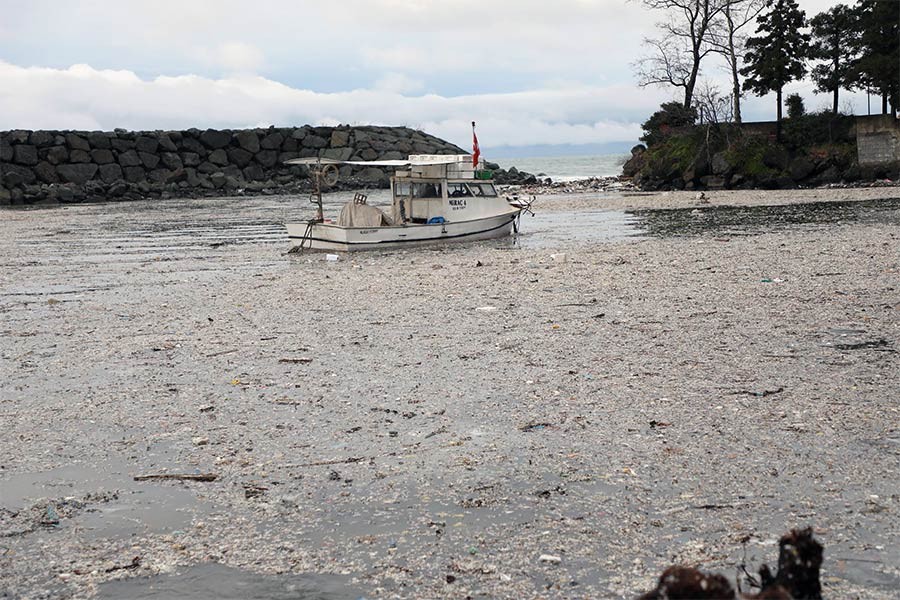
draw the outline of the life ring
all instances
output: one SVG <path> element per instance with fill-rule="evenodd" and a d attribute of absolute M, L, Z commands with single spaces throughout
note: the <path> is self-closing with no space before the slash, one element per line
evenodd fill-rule
<path fill-rule="evenodd" d="M 339 176 L 339 171 L 336 165 L 330 164 L 324 167 L 321 172 L 320 177 L 321 182 L 327 187 L 332 187 L 337 184 Z"/>

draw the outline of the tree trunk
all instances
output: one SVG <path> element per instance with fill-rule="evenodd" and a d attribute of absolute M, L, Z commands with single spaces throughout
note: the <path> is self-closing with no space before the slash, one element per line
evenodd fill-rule
<path fill-rule="evenodd" d="M 882 92 L 882 114 L 888 114 L 888 93 L 886 90 Z"/>
<path fill-rule="evenodd" d="M 739 125 L 742 123 L 740 103 L 740 83 L 738 73 L 737 59 L 732 42 L 729 59 L 732 76 L 732 83 L 733 87 L 732 91 L 733 97 L 734 122 Z"/>
<path fill-rule="evenodd" d="M 782 89 L 780 86 L 777 90 L 776 132 L 776 139 L 780 144 L 781 140 L 781 131 L 782 109 Z"/>
<path fill-rule="evenodd" d="M 839 93 L 840 84 L 839 84 L 837 75 L 839 72 L 840 67 L 839 56 L 835 55 L 833 61 L 834 82 L 833 99 L 833 114 L 837 116 L 839 107 L 838 105 Z"/>
<path fill-rule="evenodd" d="M 699 72 L 700 61 L 696 51 L 695 56 L 690 76 L 685 88 L 684 108 L 688 109 L 691 108 L 694 90 Z"/>
<path fill-rule="evenodd" d="M 742 122 L 740 99 L 741 92 L 739 76 L 737 55 L 735 45 L 735 28 L 731 13 L 731 5 L 727 4 L 725 10 L 725 16 L 728 26 L 728 59 L 732 77 L 733 111 L 733 116 L 734 122 L 739 126 Z"/>

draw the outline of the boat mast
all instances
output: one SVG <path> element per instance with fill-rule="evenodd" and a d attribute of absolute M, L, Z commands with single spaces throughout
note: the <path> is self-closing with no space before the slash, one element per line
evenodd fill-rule
<path fill-rule="evenodd" d="M 323 204 L 321 187 L 322 188 L 323 171 L 320 159 L 318 160 L 314 169 L 313 170 L 315 186 L 313 195 L 315 199 L 312 197 L 309 199 L 317 204 L 317 209 L 316 222 L 322 223 L 324 220 Z"/>

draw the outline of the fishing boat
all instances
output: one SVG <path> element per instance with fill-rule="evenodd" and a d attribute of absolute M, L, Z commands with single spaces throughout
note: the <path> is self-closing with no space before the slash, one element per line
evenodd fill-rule
<path fill-rule="evenodd" d="M 317 207 L 317 215 L 310 220 L 286 224 L 289 238 L 296 244 L 295 250 L 351 251 L 395 248 L 460 241 L 482 240 L 507 236 L 518 229 L 521 212 L 530 212 L 530 204 L 520 201 L 512 202 L 501 196 L 481 163 L 475 163 L 471 155 L 412 155 L 406 160 L 344 161 L 321 158 L 289 159 L 286 164 L 308 166 L 316 189 L 310 198 Z M 343 207 L 336 221 L 323 218 L 322 189 L 336 184 L 339 170 L 343 165 L 394 169 L 390 179 L 392 202 L 387 210 L 368 204 L 366 195 L 359 193 Z"/>

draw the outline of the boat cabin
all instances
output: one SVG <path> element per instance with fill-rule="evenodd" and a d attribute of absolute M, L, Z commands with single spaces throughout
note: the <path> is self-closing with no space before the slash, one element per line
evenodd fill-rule
<path fill-rule="evenodd" d="M 398 225 L 407 223 L 424 224 L 436 222 L 465 220 L 496 213 L 495 202 L 505 206 L 505 200 L 500 199 L 492 181 L 483 178 L 483 172 L 475 169 L 469 155 L 447 156 L 411 155 L 408 169 L 397 170 L 391 180 L 393 204 L 393 222 Z M 434 162 L 453 158 L 457 161 L 438 164 Z"/>

